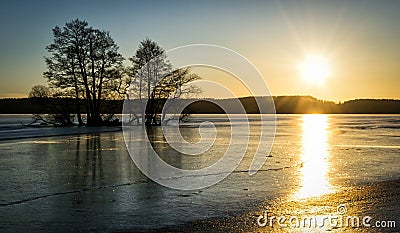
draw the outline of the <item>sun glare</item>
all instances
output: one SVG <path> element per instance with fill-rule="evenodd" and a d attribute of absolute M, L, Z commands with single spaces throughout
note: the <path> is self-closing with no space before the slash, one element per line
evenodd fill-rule
<path fill-rule="evenodd" d="M 301 187 L 295 195 L 297 198 L 305 198 L 318 196 L 329 193 L 331 191 L 331 187 L 329 183 L 328 176 L 329 169 L 328 134 L 329 121 L 326 115 L 315 114 L 303 115 L 303 131 L 302 138 L 303 152 L 301 156 L 303 162 L 303 166 L 301 170 L 302 176 Z"/>
<path fill-rule="evenodd" d="M 328 60 L 323 56 L 321 55 L 309 55 L 305 57 L 304 61 L 300 64 L 298 68 L 301 76 L 304 80 L 310 84 L 322 84 L 326 78 L 330 75 L 330 68 Z"/>

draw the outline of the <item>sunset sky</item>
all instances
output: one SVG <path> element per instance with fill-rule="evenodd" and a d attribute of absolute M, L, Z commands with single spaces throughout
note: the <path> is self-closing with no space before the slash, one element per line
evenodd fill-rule
<path fill-rule="evenodd" d="M 369 0 L 351 1 L 347 0 L 307 1 L 298 0 L 286 1 L 117 1 L 1 1 L 0 6 L 0 77 L 1 81 L 0 97 L 25 97 L 33 85 L 47 83 L 42 74 L 46 69 L 43 57 L 48 55 L 44 47 L 52 42 L 52 29 L 57 25 L 61 26 L 75 18 L 86 20 L 92 26 L 110 31 L 125 58 L 131 57 L 137 48 L 139 42 L 147 36 L 154 40 L 167 50 L 180 46 L 196 43 L 214 44 L 229 48 L 241 54 L 253 63 L 265 78 L 273 95 L 311 95 L 321 99 L 337 101 L 359 98 L 391 98 L 400 99 L 400 1 L 381 1 Z M 329 67 L 329 74 L 320 82 L 306 80 L 298 67 L 310 56 L 321 56 Z M 215 97 L 224 97 L 216 91 L 206 89 L 204 94 Z"/>

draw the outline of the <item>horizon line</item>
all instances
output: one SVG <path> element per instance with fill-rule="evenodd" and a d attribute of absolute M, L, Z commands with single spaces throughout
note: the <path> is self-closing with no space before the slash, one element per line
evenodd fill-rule
<path fill-rule="evenodd" d="M 291 95 L 272 95 L 270 96 L 274 98 L 279 97 L 306 97 L 315 99 L 319 101 L 330 102 L 334 102 L 332 103 L 338 104 L 351 101 L 360 100 L 381 100 L 381 101 L 385 100 L 389 100 L 400 101 L 400 98 L 377 98 L 365 97 L 355 98 L 344 100 L 335 101 L 331 100 L 328 100 L 312 96 L 313 95 L 304 95 L 295 94 Z M 181 98 L 184 99 L 195 99 L 204 100 L 208 99 L 219 100 L 223 100 L 234 99 L 232 98 L 225 98 L 205 97 L 200 97 L 196 98 Z M 5 100 L 10 99 L 8 100 L 15 99 L 29 99 L 29 97 L 28 96 L 22 97 L 1 97 L 0 95 L 0 100 Z M 238 99 L 245 98 L 250 98 L 269 97 L 267 96 L 239 96 L 237 97 Z M 108 100 L 114 100 L 112 99 L 105 99 Z"/>

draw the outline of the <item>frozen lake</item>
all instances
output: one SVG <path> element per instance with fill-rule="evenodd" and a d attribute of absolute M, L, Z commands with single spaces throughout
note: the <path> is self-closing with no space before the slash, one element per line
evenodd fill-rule
<path fill-rule="evenodd" d="M 143 230 L 171 225 L 177 225 L 194 220 L 225 217 L 256 210 L 260 203 L 272 203 L 282 199 L 305 198 L 334 192 L 348 186 L 380 181 L 400 179 L 398 167 L 400 160 L 400 115 L 278 115 L 276 136 L 270 156 L 260 171 L 251 177 L 247 172 L 249 163 L 253 157 L 247 155 L 237 169 L 224 180 L 216 185 L 196 191 L 179 191 L 163 187 L 151 181 L 138 170 L 127 152 L 122 132 L 99 132 L 91 134 L 30 138 L 0 141 L 0 231 L 22 231 L 28 228 L 32 231 L 85 231 L 89 230 L 114 231 L 127 229 L 134 230 Z M 181 127 L 181 133 L 191 140 L 196 141 L 199 136 L 196 126 L 203 120 L 215 121 L 219 136 L 211 150 L 199 156 L 186 156 L 175 152 L 165 145 L 161 133 L 155 129 L 153 146 L 163 160 L 176 167 L 196 169 L 214 163 L 226 148 L 226 136 L 230 128 L 222 116 L 195 116 L 190 127 Z M 15 118 L 24 122 L 29 122 L 29 116 L 4 116 L 0 116 L 0 134 L 6 135 L 10 133 L 26 135 L 25 129 L 19 129 Z M 251 123 L 252 130 L 256 131 L 261 122 L 254 119 Z M 255 151 L 257 144 L 250 140 L 248 151 Z M 40 135 L 36 129 L 29 129 L 36 136 Z"/>

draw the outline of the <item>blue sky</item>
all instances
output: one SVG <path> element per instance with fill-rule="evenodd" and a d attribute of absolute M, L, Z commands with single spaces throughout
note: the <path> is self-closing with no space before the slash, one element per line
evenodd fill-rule
<path fill-rule="evenodd" d="M 277 1 L 101 1 L 20 1 L 1 1 L 0 6 L 0 28 L 1 32 L 0 45 L 0 78 L 2 82 L 0 89 L 0 97 L 17 97 L 25 95 L 33 85 L 46 83 L 41 73 L 46 69 L 43 57 L 47 55 L 45 48 L 52 40 L 51 29 L 57 25 L 61 26 L 73 19 L 78 18 L 88 21 L 92 26 L 110 31 L 111 35 L 120 46 L 120 51 L 126 58 L 133 55 L 140 41 L 147 36 L 156 41 L 167 50 L 179 46 L 196 43 L 208 43 L 223 46 L 239 52 L 255 64 L 266 79 L 273 95 L 296 95 L 309 94 L 323 99 L 340 100 L 369 97 L 376 98 L 400 98 L 399 91 L 393 87 L 400 85 L 400 49 L 398 45 L 400 38 L 400 15 L 400 1 L 313 1 L 309 0 Z M 330 58 L 333 74 L 324 87 L 309 86 L 300 80 L 294 67 L 307 53 L 321 53 Z"/>

